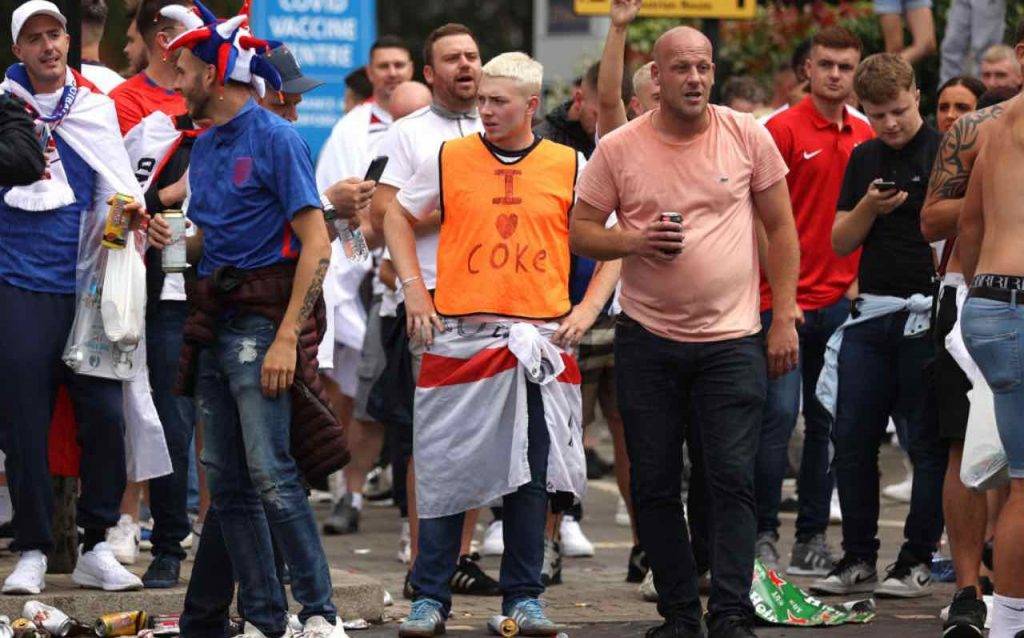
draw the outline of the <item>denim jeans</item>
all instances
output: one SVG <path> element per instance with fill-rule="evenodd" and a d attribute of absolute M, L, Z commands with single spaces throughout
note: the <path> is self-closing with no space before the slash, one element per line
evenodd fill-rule
<path fill-rule="evenodd" d="M 333 624 L 336 617 L 328 565 L 318 534 L 315 520 L 290 450 L 291 401 L 287 393 L 270 400 L 262 394 L 260 379 L 263 359 L 277 332 L 271 320 L 255 315 L 242 315 L 219 322 L 216 342 L 200 352 L 196 401 L 204 426 L 204 447 L 202 460 L 206 468 L 212 500 L 246 608 L 247 619 L 267 636 L 279 636 L 286 627 L 286 605 L 275 570 L 271 528 L 292 578 L 292 596 L 301 605 L 300 620 L 319 614 Z"/>
<path fill-rule="evenodd" d="M 183 329 L 187 313 L 186 301 L 161 301 L 151 305 L 147 320 L 147 358 L 154 403 L 161 421 L 173 470 L 172 474 L 149 481 L 150 507 L 154 523 L 152 542 L 154 555 L 167 554 L 182 560 L 187 556 L 179 543 L 189 534 L 190 526 L 187 509 L 190 453 L 195 422 L 195 409 L 193 400 L 174 395 L 172 390 L 175 383 L 179 358 L 183 342 Z"/>
<path fill-rule="evenodd" d="M 1024 308 L 1021 304 L 1024 300 L 1024 292 L 1016 304 L 980 298 L 970 298 L 964 306 L 962 325 L 966 345 L 992 390 L 997 424 L 1001 441 L 1007 455 L 1010 476 L 1015 479 L 1024 479 Z"/>
<path fill-rule="evenodd" d="M 219 519 L 215 509 L 211 508 L 207 513 L 196 551 L 180 621 L 181 635 L 191 638 L 225 638 L 228 634 L 230 608 L 235 592 L 234 569 L 227 551 Z M 244 592 L 240 592 L 237 607 L 239 617 L 246 618 Z M 275 550 L 275 572 L 280 579 L 282 566 L 279 552 Z M 280 595 L 284 599 L 286 595 L 282 585 Z"/>
<path fill-rule="evenodd" d="M 6 454 L 6 472 L 14 513 L 14 540 L 9 549 L 16 552 L 35 550 L 48 552 L 53 548 L 52 521 L 54 502 L 48 459 L 48 436 L 58 388 L 63 385 L 67 388 L 76 414 L 78 444 L 81 448 L 80 467 L 81 491 L 77 507 L 77 524 L 87 530 L 102 531 L 116 524 L 126 481 L 122 385 L 119 381 L 75 374 L 62 363 L 61 357 L 75 314 L 75 295 L 34 292 L 0 282 L 0 436 L 0 449 Z"/>
<path fill-rule="evenodd" d="M 889 418 L 902 422 L 906 450 L 915 469 L 910 508 L 904 530 L 905 542 L 903 548 L 919 561 L 929 562 L 943 531 L 942 489 L 947 462 L 948 447 L 941 440 L 936 422 L 925 418 L 927 388 L 925 368 L 934 355 L 934 343 L 929 333 L 908 337 L 903 334 L 909 313 L 899 312 L 846 328 L 838 360 L 838 395 L 836 420 L 833 435 L 835 447 L 834 468 L 843 515 L 843 547 L 846 554 L 873 563 L 877 560 L 878 549 L 879 485 L 878 456 Z"/>
<path fill-rule="evenodd" d="M 940 49 L 941 60 L 940 64 L 939 85 L 943 84 L 952 77 L 965 74 L 969 66 L 974 68 L 978 76 L 982 57 L 990 46 L 1002 43 L 1005 29 L 1006 0 L 952 0 L 947 13 L 947 25 Z"/>
<path fill-rule="evenodd" d="M 702 615 L 694 557 L 680 495 L 683 443 L 687 426 L 698 429 L 708 491 L 712 587 L 708 605 L 710 615 L 753 617 L 749 593 L 753 571 L 756 524 L 754 497 L 754 468 L 766 392 L 767 374 L 763 337 L 759 335 L 716 342 L 676 342 L 653 334 L 624 314 L 619 316 L 615 339 L 615 356 L 619 407 L 624 420 L 626 442 L 631 464 L 631 489 L 640 543 L 645 550 L 659 595 L 658 613 L 697 629 Z"/>
<path fill-rule="evenodd" d="M 503 534 L 505 549 L 501 562 L 499 582 L 504 596 L 503 609 L 506 614 L 515 602 L 525 598 L 537 598 L 545 591 L 541 579 L 544 550 L 544 535 L 549 499 L 546 485 L 547 465 L 550 444 L 540 387 L 527 381 L 528 433 L 528 458 L 531 480 L 503 498 Z M 419 521 L 418 556 L 412 571 L 411 583 L 417 598 L 428 598 L 441 602 L 446 613 L 451 609 L 450 579 L 457 565 L 465 513 L 437 518 L 424 518 Z M 417 480 L 429 481 L 429 477 L 418 476 Z"/>
<path fill-rule="evenodd" d="M 782 484 L 788 464 L 788 445 L 797 421 L 802 393 L 805 433 L 800 470 L 797 482 L 799 509 L 796 525 L 797 541 L 805 541 L 817 534 L 826 532 L 829 522 L 829 510 L 834 478 L 829 466 L 831 417 L 815 396 L 815 387 L 822 368 L 827 342 L 835 330 L 846 320 L 849 310 L 849 300 L 842 299 L 832 305 L 818 310 L 806 311 L 804 324 L 798 328 L 800 343 L 800 357 L 797 369 L 769 382 L 756 465 L 756 498 L 758 517 L 758 533 L 778 531 Z M 767 332 L 773 315 L 770 310 L 762 313 L 762 326 Z"/>

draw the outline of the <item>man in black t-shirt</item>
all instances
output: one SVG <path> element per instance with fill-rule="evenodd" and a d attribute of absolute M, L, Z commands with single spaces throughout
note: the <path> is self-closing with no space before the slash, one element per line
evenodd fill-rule
<path fill-rule="evenodd" d="M 947 453 L 936 428 L 923 418 L 926 386 L 922 370 L 933 357 L 933 341 L 928 337 L 934 270 L 932 249 L 920 233 L 920 211 L 925 198 L 928 177 L 942 136 L 924 122 L 919 112 L 919 96 L 912 67 L 895 55 L 879 54 L 866 58 L 855 73 L 854 88 L 878 137 L 854 149 L 845 173 L 832 234 L 833 248 L 842 256 L 863 248 L 859 271 L 859 296 L 854 302 L 850 318 L 838 333 L 841 342 L 830 382 L 828 369 L 819 381 L 818 396 L 826 404 L 826 390 L 834 389 L 834 465 L 843 517 L 843 557 L 828 576 L 814 584 L 812 591 L 837 594 L 872 591 L 881 596 L 912 597 L 928 595 L 931 586 L 930 563 L 943 529 L 941 494 Z M 900 434 L 914 466 L 914 483 L 903 548 L 880 585 L 877 572 L 879 496 L 878 451 L 890 416 L 902 425 Z"/>

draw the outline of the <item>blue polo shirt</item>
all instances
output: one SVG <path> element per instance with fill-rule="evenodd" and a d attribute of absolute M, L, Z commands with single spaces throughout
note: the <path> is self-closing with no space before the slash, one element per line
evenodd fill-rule
<path fill-rule="evenodd" d="M 221 266 L 233 266 L 247 271 L 297 259 L 301 245 L 289 224 L 295 214 L 303 209 L 321 206 L 308 147 L 291 124 L 257 105 L 251 98 L 232 120 L 209 130 L 197 138 L 191 152 L 189 179 L 191 194 L 188 217 L 203 231 L 203 256 L 198 266 L 198 276 L 203 279 Z"/>

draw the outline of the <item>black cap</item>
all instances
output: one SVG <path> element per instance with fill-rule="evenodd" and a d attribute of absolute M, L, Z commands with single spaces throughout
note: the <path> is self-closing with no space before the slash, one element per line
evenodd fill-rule
<path fill-rule="evenodd" d="M 287 47 L 283 45 L 268 52 L 267 59 L 273 65 L 280 75 L 282 80 L 281 91 L 285 93 L 302 94 L 321 86 L 323 82 L 304 75 L 301 70 L 298 63 L 293 54 Z"/>

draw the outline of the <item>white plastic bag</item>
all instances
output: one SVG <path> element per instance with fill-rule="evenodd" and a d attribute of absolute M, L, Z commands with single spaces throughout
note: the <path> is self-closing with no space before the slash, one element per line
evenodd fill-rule
<path fill-rule="evenodd" d="M 137 346 L 142 336 L 145 323 L 146 288 L 145 273 L 145 266 L 140 255 L 131 244 L 122 250 L 108 250 L 101 297 L 101 311 L 105 333 L 112 342 L 125 348 Z"/>
<path fill-rule="evenodd" d="M 1007 458 L 999 434 L 995 417 L 993 393 L 987 383 L 981 380 L 975 381 L 973 389 L 968 392 L 970 407 L 960 474 L 961 481 L 969 488 L 981 491 L 997 488 L 1009 481 Z"/>

